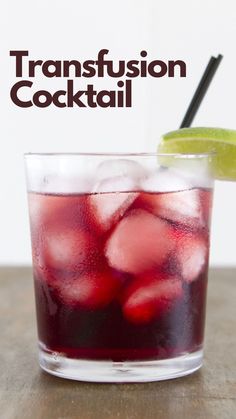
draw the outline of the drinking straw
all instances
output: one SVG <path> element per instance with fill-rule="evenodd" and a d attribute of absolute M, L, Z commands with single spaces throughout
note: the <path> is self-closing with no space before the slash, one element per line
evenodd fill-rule
<path fill-rule="evenodd" d="M 182 122 L 179 128 L 190 127 L 191 124 L 198 110 L 203 99 L 212 80 L 221 61 L 223 57 L 220 53 L 217 58 L 212 56 L 209 61 L 207 66 L 200 81 L 193 97 L 190 103 Z"/>

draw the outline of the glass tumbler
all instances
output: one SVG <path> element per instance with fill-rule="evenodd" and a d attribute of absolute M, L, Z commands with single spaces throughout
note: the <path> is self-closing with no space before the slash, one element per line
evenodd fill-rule
<path fill-rule="evenodd" d="M 25 154 L 36 305 L 39 345 L 39 364 L 45 371 L 58 376 L 77 380 L 101 382 L 134 382 L 155 381 L 183 376 L 200 368 L 202 364 L 209 249 L 209 234 L 212 203 L 213 180 L 208 170 L 210 155 L 163 155 L 142 153 L 136 154 L 106 154 L 67 153 L 63 154 Z"/>

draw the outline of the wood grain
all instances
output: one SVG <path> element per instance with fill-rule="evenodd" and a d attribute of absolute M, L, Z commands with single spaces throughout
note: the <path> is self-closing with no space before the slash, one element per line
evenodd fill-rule
<path fill-rule="evenodd" d="M 236 419 L 236 269 L 215 269 L 210 271 L 205 348 L 205 360 L 203 368 L 191 376 L 163 382 L 140 384 L 91 384 L 60 379 L 46 374 L 39 369 L 37 358 L 37 344 L 33 289 L 30 268 L 0 268 L 0 332 L 1 340 L 0 363 L 0 418 L 5 419 L 147 419 L 160 419 Z"/>

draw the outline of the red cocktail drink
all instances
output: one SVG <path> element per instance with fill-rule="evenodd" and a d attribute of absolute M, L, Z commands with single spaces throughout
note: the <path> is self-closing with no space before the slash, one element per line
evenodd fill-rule
<path fill-rule="evenodd" d="M 70 369 L 77 362 L 89 362 L 93 365 L 120 365 L 121 370 L 135 364 L 166 362 L 202 354 L 204 330 L 209 249 L 209 230 L 212 194 L 212 189 L 208 187 L 194 187 L 164 191 L 147 191 L 139 185 L 132 189 L 123 191 L 107 191 L 84 193 L 59 193 L 30 191 L 29 196 L 35 288 L 40 351 L 49 359 L 54 357 L 54 368 L 64 360 L 71 362 Z M 109 380 L 107 373 L 102 381 L 122 381 L 116 377 Z M 82 373 L 78 378 L 87 379 Z M 57 375 L 70 375 L 62 372 Z M 138 374 L 133 381 L 138 381 Z"/>

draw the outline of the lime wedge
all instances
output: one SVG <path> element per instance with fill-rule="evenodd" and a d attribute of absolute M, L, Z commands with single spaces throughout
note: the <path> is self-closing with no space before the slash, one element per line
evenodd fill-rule
<path fill-rule="evenodd" d="M 215 179 L 236 181 L 236 130 L 223 129 L 219 128 L 199 127 L 194 128 L 185 128 L 170 132 L 162 136 L 161 141 L 158 147 L 158 153 L 185 153 L 189 154 L 215 152 L 215 156 L 211 160 L 211 170 Z"/>

